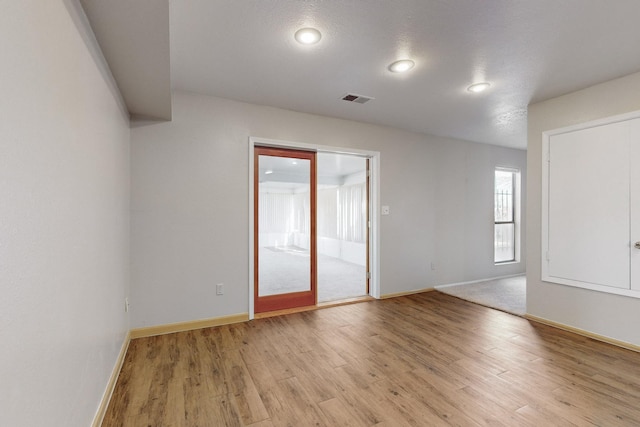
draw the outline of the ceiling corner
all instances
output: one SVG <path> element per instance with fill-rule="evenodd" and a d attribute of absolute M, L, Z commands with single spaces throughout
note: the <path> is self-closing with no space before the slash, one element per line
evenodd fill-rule
<path fill-rule="evenodd" d="M 170 35 L 169 22 L 169 0 L 156 1 L 103 0 L 80 0 L 104 56 L 116 81 L 131 116 L 140 116 L 171 121 Z"/>

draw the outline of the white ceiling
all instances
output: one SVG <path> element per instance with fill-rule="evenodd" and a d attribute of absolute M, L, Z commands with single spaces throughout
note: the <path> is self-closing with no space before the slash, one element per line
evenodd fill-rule
<path fill-rule="evenodd" d="M 167 1 L 145 0 L 80 0 L 112 73 L 118 85 L 130 115 L 170 120 L 171 116 L 170 47 L 169 40 L 169 7 Z"/>
<path fill-rule="evenodd" d="M 173 88 L 316 114 L 387 125 L 412 131 L 526 149 L 526 110 L 529 103 L 546 99 L 640 70 L 640 0 L 495 0 L 489 1 L 467 0 L 169 0 L 170 30 L 171 82 Z M 304 26 L 313 26 L 323 33 L 322 41 L 314 46 L 301 46 L 294 41 L 293 32 Z M 411 57 L 417 66 L 405 75 L 393 74 L 386 69 L 393 60 Z M 366 104 L 348 103 L 340 99 L 347 91 L 376 98 Z M 472 83 L 485 80 L 493 84 L 486 93 L 472 94 L 465 90 Z M 139 1 L 147 7 L 165 4 L 167 0 Z M 139 20 L 139 31 L 145 32 L 146 20 Z M 101 17 L 90 17 L 92 24 Z"/>

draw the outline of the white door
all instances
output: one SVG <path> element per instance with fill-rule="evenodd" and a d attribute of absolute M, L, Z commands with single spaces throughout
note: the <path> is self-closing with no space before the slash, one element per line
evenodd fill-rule
<path fill-rule="evenodd" d="M 603 125 L 551 136 L 549 142 L 549 173 L 548 274 L 554 278 L 610 287 L 629 289 L 630 273 L 629 241 L 630 231 L 629 137 L 630 121 Z M 634 262 L 640 273 L 640 249 L 634 252 Z M 640 228 L 634 237 L 640 242 Z M 640 184 L 640 176 L 636 170 L 636 182 Z M 635 209 L 636 214 L 640 219 L 640 209 Z"/>
<path fill-rule="evenodd" d="M 630 130 L 629 136 L 630 152 L 630 203 L 631 207 L 630 216 L 630 231 L 631 275 L 631 290 L 640 291 L 640 248 L 635 247 L 636 243 L 640 244 L 640 119 L 635 119 L 628 122 Z"/>

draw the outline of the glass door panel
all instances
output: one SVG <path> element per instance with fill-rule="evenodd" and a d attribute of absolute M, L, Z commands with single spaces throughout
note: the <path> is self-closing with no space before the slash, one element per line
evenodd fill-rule
<path fill-rule="evenodd" d="M 311 160 L 259 155 L 261 179 L 259 185 L 259 255 L 261 260 L 259 272 L 259 296 L 273 295 L 294 292 L 307 291 L 311 290 L 310 269 L 310 165 Z"/>
<path fill-rule="evenodd" d="M 315 153 L 302 151 L 257 147 L 255 161 L 255 224 L 256 247 L 254 248 L 256 257 L 255 298 L 255 312 L 261 312 L 316 304 L 315 273 Z"/>
<path fill-rule="evenodd" d="M 318 182 L 317 205 L 317 226 L 318 302 L 326 302 L 368 295 L 367 281 L 368 245 L 368 200 L 367 159 L 359 156 L 331 153 L 317 153 Z"/>

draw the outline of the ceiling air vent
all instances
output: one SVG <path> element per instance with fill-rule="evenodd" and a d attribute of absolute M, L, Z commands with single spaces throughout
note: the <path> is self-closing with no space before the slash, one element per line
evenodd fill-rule
<path fill-rule="evenodd" d="M 356 94 L 348 93 L 342 97 L 342 100 L 363 104 L 371 100 L 375 99 L 376 98 Z"/>

